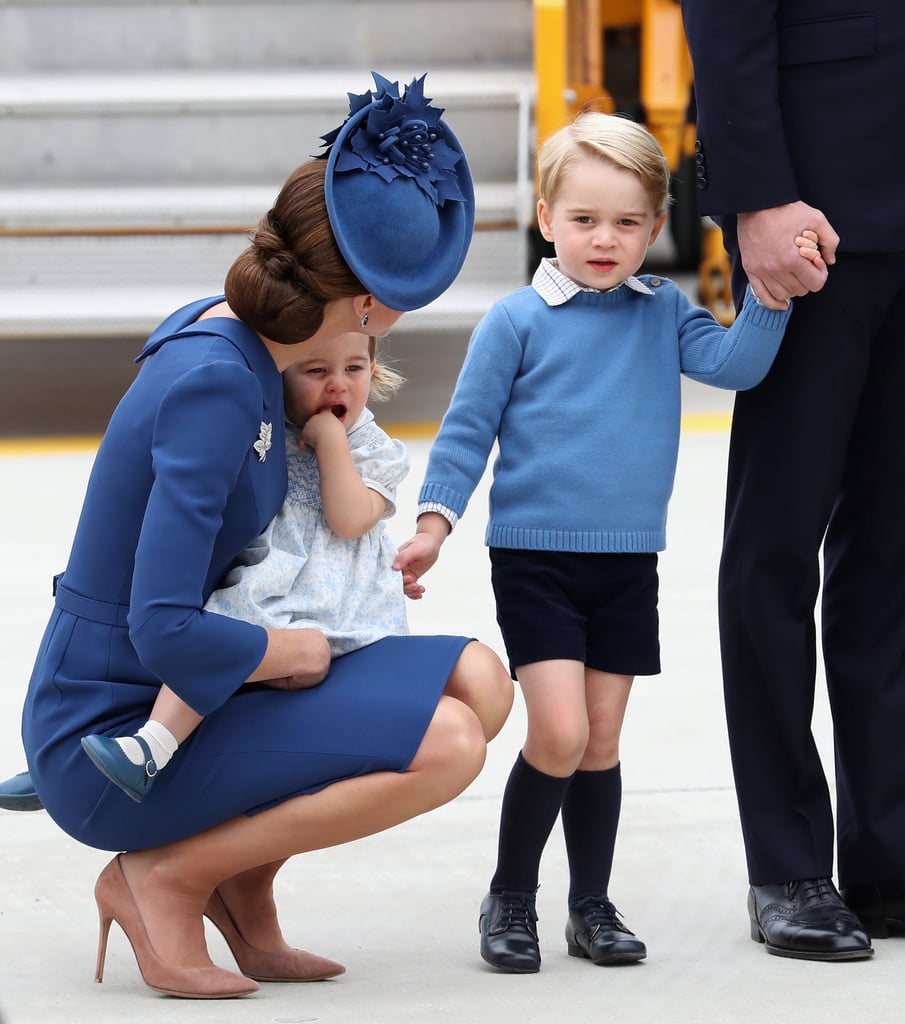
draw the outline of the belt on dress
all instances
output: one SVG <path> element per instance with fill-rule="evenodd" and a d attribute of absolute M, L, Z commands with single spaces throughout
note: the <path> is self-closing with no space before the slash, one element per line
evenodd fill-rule
<path fill-rule="evenodd" d="M 56 606 L 65 611 L 91 621 L 118 627 L 128 627 L 129 606 L 110 603 L 84 597 L 66 586 L 62 581 L 62 573 L 55 576 L 53 580 L 53 590 Z"/>

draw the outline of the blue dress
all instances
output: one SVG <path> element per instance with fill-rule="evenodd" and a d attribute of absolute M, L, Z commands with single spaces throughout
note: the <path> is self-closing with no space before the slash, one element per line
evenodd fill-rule
<path fill-rule="evenodd" d="M 114 412 L 96 457 L 66 571 L 55 582 L 55 606 L 38 652 L 25 703 L 22 730 L 28 766 L 45 807 L 62 829 L 84 844 L 107 850 L 140 849 L 181 839 L 240 814 L 254 812 L 344 778 L 381 770 L 405 771 L 416 752 L 455 662 L 468 640 L 462 637 L 389 637 L 335 660 L 323 685 L 293 692 L 243 685 L 266 653 L 265 628 L 203 610 L 238 554 L 264 529 L 282 505 L 287 486 L 282 377 L 256 333 L 230 318 L 196 319 L 223 298 L 214 296 L 178 310 L 153 333 L 140 357 L 141 370 Z M 145 721 L 162 680 L 205 719 L 138 805 L 97 771 L 79 746 L 85 734 L 130 735 Z"/>

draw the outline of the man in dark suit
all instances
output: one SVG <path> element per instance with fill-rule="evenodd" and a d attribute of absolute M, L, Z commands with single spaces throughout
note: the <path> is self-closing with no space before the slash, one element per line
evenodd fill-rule
<path fill-rule="evenodd" d="M 698 117 L 699 210 L 718 219 L 733 261 L 733 289 L 738 298 L 747 277 L 763 304 L 777 308 L 793 297 L 795 307 L 780 352 L 764 383 L 736 398 L 730 449 L 726 519 L 719 589 L 721 644 L 729 736 L 749 872 L 751 934 L 773 954 L 817 960 L 858 959 L 873 954 L 869 936 L 882 937 L 905 925 L 905 303 L 905 135 L 902 131 L 905 4 L 893 0 L 680 0 L 694 66 Z M 823 547 L 822 639 L 835 751 L 836 828 L 827 780 L 811 730 L 816 664 L 815 606 L 820 588 L 820 543 Z M 826 265 L 802 260 L 789 240 L 807 228 L 818 232 Z M 834 833 L 841 896 L 833 884 Z"/>

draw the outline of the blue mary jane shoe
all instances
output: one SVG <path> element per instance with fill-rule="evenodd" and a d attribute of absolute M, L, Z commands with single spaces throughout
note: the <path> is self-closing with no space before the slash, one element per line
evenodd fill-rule
<path fill-rule="evenodd" d="M 0 808 L 17 811 L 31 811 L 43 809 L 43 804 L 34 787 L 30 774 L 26 772 L 22 772 L 7 780 L 0 782 Z"/>
<path fill-rule="evenodd" d="M 147 743 L 140 735 L 134 737 L 141 748 L 145 758 L 144 764 L 136 764 L 129 759 L 116 741 L 106 736 L 94 734 L 81 738 L 81 746 L 94 765 L 113 783 L 121 789 L 135 802 L 141 802 L 150 790 L 157 773 L 157 767 Z"/>

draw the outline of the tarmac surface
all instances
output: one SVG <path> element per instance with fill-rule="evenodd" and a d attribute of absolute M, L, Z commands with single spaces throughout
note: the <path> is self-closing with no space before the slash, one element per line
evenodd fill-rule
<path fill-rule="evenodd" d="M 496 974 L 478 956 L 477 911 L 494 865 L 499 804 L 510 766 L 525 736 L 521 696 L 477 780 L 459 799 L 428 815 L 368 840 L 296 858 L 280 873 L 277 895 L 289 941 L 344 962 L 348 972 L 338 980 L 308 985 L 265 984 L 253 997 L 229 1001 L 189 1001 L 160 996 L 143 985 L 127 941 L 116 925 L 111 931 L 104 984 L 93 983 L 97 928 L 93 881 L 111 855 L 77 845 L 43 813 L 0 812 L 3 869 L 0 884 L 0 1012 L 4 1024 L 146 1024 L 177 1021 L 189 1024 L 400 1024 L 404 1022 L 545 1024 L 562 1019 L 674 1024 L 747 1024 L 857 1020 L 880 1024 L 902 1020 L 905 940 L 878 941 L 872 961 L 827 965 L 772 957 L 750 939 L 745 904 L 747 885 L 722 711 L 715 602 L 730 396 L 691 387 L 686 393 L 686 417 L 669 528 L 669 548 L 661 557 L 662 675 L 636 681 L 621 746 L 625 798 L 610 895 L 650 952 L 644 964 L 603 969 L 565 954 L 567 867 L 558 824 L 543 856 L 538 906 L 543 965 L 539 975 Z M 50 578 L 64 566 L 92 457 L 90 446 L 35 447 L 0 444 L 0 536 L 5 537 L 4 584 L 0 598 L 0 642 L 4 683 L 0 691 L 0 779 L 25 767 L 17 725 L 30 666 L 51 606 Z M 425 600 L 410 605 L 410 625 L 415 632 L 458 632 L 477 636 L 501 651 L 482 540 L 487 478 L 430 576 Z M 400 495 L 391 533 L 399 543 L 410 535 L 429 438 L 409 439 L 413 470 Z M 825 697 L 819 685 L 814 730 L 831 766 Z M 214 961 L 233 966 L 219 933 L 208 931 Z"/>

